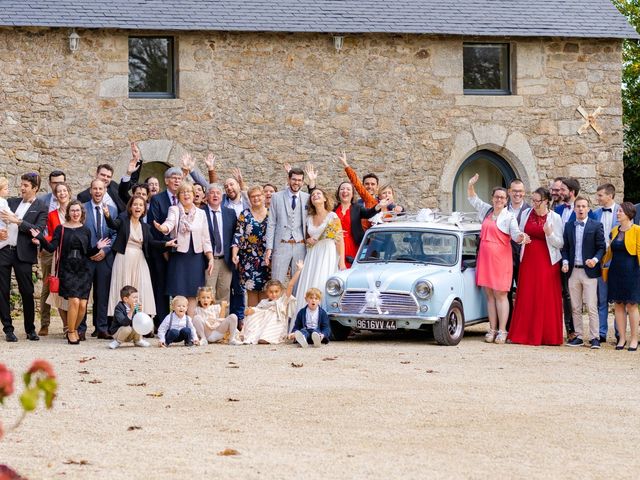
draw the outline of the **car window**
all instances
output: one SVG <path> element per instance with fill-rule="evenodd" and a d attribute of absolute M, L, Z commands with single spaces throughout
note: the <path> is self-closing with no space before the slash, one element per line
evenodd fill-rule
<path fill-rule="evenodd" d="M 477 254 L 477 250 L 478 240 L 479 234 L 466 234 L 463 239 L 462 253 L 463 259 L 471 259 L 476 258 Z"/>
<path fill-rule="evenodd" d="M 386 230 L 382 231 L 369 231 L 361 247 L 358 257 L 358 262 L 376 262 L 380 261 L 391 262 L 406 262 L 425 263 L 437 265 L 453 265 L 457 262 L 458 248 L 458 238 L 455 234 L 421 231 L 395 231 Z"/>

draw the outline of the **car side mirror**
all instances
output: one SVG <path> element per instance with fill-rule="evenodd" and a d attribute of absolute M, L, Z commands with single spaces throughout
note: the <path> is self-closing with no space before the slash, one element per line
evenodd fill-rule
<path fill-rule="evenodd" d="M 462 262 L 461 271 L 465 272 L 464 271 L 469 268 L 475 268 L 476 266 L 477 260 L 478 259 L 474 258 L 472 259 L 463 259 Z"/>

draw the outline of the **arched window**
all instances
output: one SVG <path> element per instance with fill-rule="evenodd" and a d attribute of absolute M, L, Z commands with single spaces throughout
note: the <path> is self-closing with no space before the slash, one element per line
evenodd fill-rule
<path fill-rule="evenodd" d="M 499 186 L 507 187 L 513 179 L 517 178 L 516 174 L 511 166 L 503 157 L 489 150 L 481 150 L 471 155 L 463 162 L 458 171 L 454 180 L 453 195 L 453 211 L 473 211 L 467 199 L 467 188 L 468 182 L 477 172 L 480 177 L 475 187 L 476 192 L 480 198 L 487 202 L 490 202 L 491 191 L 494 187 Z"/>
<path fill-rule="evenodd" d="M 164 182 L 164 172 L 171 166 L 166 163 L 159 161 L 151 161 L 147 162 L 145 161 L 142 166 L 142 169 L 140 175 L 140 182 L 142 182 L 147 178 L 152 176 L 158 178 L 160 186 L 160 190 L 164 190 L 166 186 Z"/>

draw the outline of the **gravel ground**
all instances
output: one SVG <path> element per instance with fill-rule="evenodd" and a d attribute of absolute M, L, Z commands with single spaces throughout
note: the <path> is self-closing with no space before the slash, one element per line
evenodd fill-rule
<path fill-rule="evenodd" d="M 52 361 L 59 378 L 59 396 L 52 411 L 39 410 L 0 442 L 0 463 L 8 463 L 28 478 L 107 478 L 111 479 L 194 478 L 250 479 L 257 478 L 488 478 L 637 478 L 640 464 L 640 352 L 615 352 L 611 344 L 596 352 L 586 348 L 502 346 L 484 344 L 482 338 L 484 326 L 470 328 L 458 347 L 441 347 L 422 336 L 364 334 L 346 342 L 335 342 L 324 348 L 303 350 L 290 345 L 239 347 L 222 345 L 188 348 L 180 346 L 167 349 L 123 347 L 115 351 L 107 350 L 107 342 L 92 339 L 79 346 L 67 346 L 58 332 L 33 345 L 21 336 L 17 345 L 2 342 L 0 360 L 20 373 L 37 357 Z M 15 397 L 0 410 L 0 417 L 6 426 L 19 415 Z M 238 451 L 236 455 L 222 455 L 226 448 Z"/>

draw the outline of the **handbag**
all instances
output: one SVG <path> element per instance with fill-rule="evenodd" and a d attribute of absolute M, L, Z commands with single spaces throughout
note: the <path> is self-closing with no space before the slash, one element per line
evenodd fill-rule
<path fill-rule="evenodd" d="M 55 270 L 55 275 L 48 275 L 47 281 L 49 288 L 50 293 L 59 293 L 59 283 L 60 285 L 59 276 L 59 269 L 61 257 L 61 253 L 62 245 L 64 234 L 64 227 L 62 227 L 61 239 L 58 246 L 57 251 Z"/>

